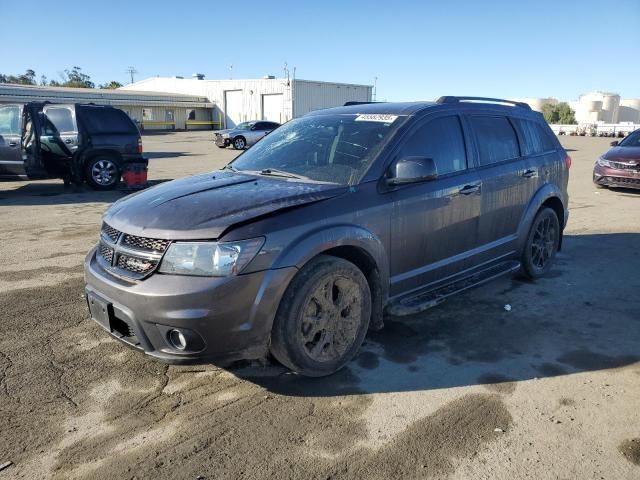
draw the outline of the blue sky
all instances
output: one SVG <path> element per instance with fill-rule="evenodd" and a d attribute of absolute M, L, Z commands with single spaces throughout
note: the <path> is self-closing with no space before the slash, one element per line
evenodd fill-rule
<path fill-rule="evenodd" d="M 127 82 L 126 66 L 133 65 L 138 71 L 137 80 L 151 76 L 205 74 L 209 79 L 229 78 L 229 64 L 233 64 L 233 78 L 256 78 L 270 73 L 281 77 L 285 60 L 299 78 L 370 84 L 378 77 L 378 100 L 422 100 L 449 94 L 509 97 L 557 97 L 568 101 L 592 89 L 615 91 L 626 97 L 640 97 L 640 0 L 594 1 L 531 0 L 527 1 L 336 1 L 332 0 L 264 1 L 113 1 L 104 2 L 82 1 L 0 0 L 0 73 L 21 73 L 28 67 L 57 80 L 57 72 L 78 64 L 97 84 L 112 80 Z"/>

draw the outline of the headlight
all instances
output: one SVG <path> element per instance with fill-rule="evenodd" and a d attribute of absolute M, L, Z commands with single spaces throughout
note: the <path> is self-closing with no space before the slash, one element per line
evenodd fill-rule
<path fill-rule="evenodd" d="M 222 136 L 222 138 L 229 138 L 229 133 L 223 133 Z"/>
<path fill-rule="evenodd" d="M 162 261 L 159 271 L 163 273 L 186 275 L 223 277 L 238 274 L 258 253 L 264 242 L 264 238 L 258 238 L 242 241 L 225 243 L 209 242 L 176 242 L 171 244 Z"/>
<path fill-rule="evenodd" d="M 597 164 L 600 166 L 612 168 L 612 166 L 611 162 L 601 157 L 597 160 Z"/>

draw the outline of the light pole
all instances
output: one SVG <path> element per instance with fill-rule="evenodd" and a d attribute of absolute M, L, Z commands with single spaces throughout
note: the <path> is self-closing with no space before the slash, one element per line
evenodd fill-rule
<path fill-rule="evenodd" d="M 373 101 L 375 102 L 376 101 L 377 95 L 377 82 L 378 78 L 376 75 L 374 78 Z"/>

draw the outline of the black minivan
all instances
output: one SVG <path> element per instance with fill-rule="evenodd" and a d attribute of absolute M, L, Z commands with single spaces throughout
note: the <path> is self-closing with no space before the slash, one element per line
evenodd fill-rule
<path fill-rule="evenodd" d="M 26 104 L 0 104 L 0 179 L 17 180 L 52 178 L 62 178 L 66 185 L 70 182 L 80 183 L 85 180 L 95 190 L 111 190 L 118 184 L 123 170 L 130 163 L 148 164 L 142 156 L 142 143 L 139 129 L 126 113 L 114 107 L 90 104 L 59 104 L 34 102 Z"/>
<path fill-rule="evenodd" d="M 368 330 L 383 328 L 383 314 L 408 315 L 433 307 L 451 295 L 505 274 L 518 272 L 532 279 L 547 274 L 560 247 L 568 215 L 567 186 L 571 161 L 540 113 L 519 102 L 465 97 L 442 97 L 436 102 L 358 104 L 313 112 L 282 125 L 223 169 L 166 183 L 118 201 L 104 215 L 100 238 L 85 260 L 86 294 L 91 317 L 111 335 L 153 357 L 170 362 L 225 362 L 238 359 L 259 359 L 269 353 L 292 370 L 310 376 L 327 375 L 342 367 L 356 354 Z"/>

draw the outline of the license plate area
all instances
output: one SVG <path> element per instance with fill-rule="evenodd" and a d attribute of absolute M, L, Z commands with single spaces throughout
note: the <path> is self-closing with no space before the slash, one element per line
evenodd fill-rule
<path fill-rule="evenodd" d="M 102 299 L 93 293 L 89 292 L 87 295 L 87 301 L 89 308 L 91 318 L 102 326 L 108 331 L 111 332 L 110 320 L 112 307 L 110 303 Z"/>

